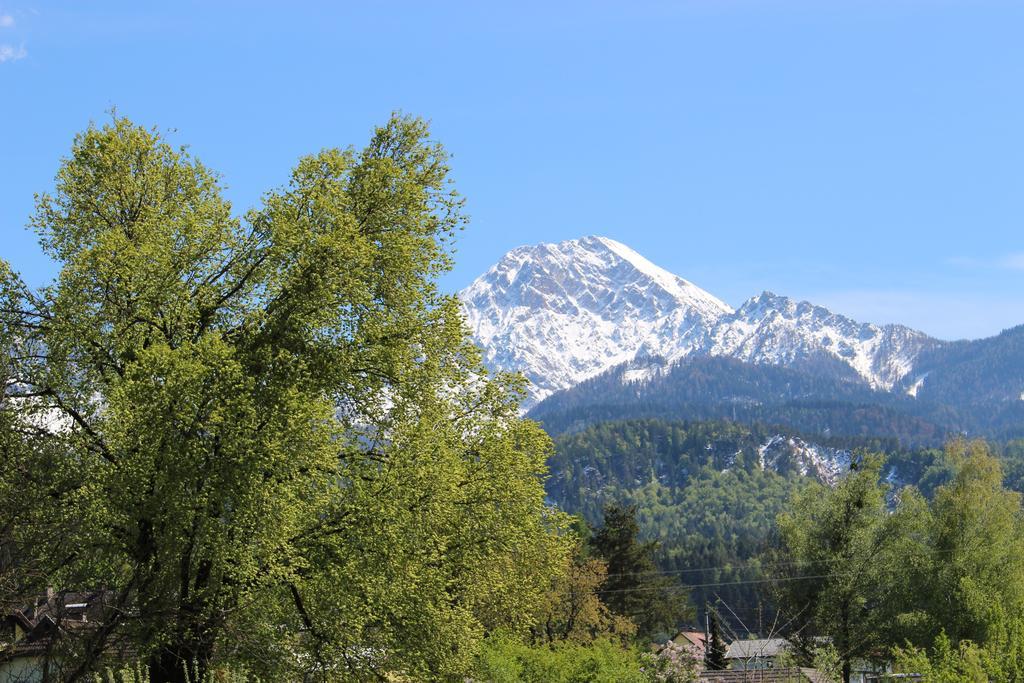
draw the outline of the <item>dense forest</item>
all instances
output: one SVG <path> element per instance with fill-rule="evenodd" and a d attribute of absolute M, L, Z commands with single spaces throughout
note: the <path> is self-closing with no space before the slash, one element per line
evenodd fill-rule
<path fill-rule="evenodd" d="M 635 506 L 642 537 L 657 542 L 656 561 L 662 571 L 695 588 L 689 593 L 696 612 L 694 623 L 702 623 L 705 604 L 726 603 L 736 614 L 721 610 L 733 629 L 741 632 L 772 620 L 777 600 L 766 578 L 773 576 L 770 557 L 775 541 L 775 518 L 788 508 L 793 497 L 818 479 L 807 470 L 806 453 L 785 444 L 781 451 L 769 451 L 780 433 L 777 428 L 723 421 L 684 422 L 644 419 L 601 423 L 557 439 L 546 488 L 550 499 L 564 510 L 581 516 L 591 525 L 600 525 L 604 507 L 612 502 Z M 953 476 L 954 469 L 943 449 L 905 449 L 894 439 L 850 438 L 819 439 L 810 446 L 811 437 L 789 430 L 781 432 L 821 457 L 838 459 L 847 469 L 869 453 L 884 453 L 880 478 L 889 485 L 890 503 L 900 487 L 911 486 L 928 498 Z M 1016 441 L 1000 449 L 1008 487 L 1024 492 L 1024 442 Z"/>
<path fill-rule="evenodd" d="M 947 346 L 924 351 L 918 361 L 914 377 L 925 377 L 916 395 L 923 401 L 953 405 L 974 418 L 974 431 L 985 433 L 998 439 L 1024 438 L 1024 326 L 1018 326 L 1004 331 L 995 337 L 971 341 L 960 341 Z"/>
<path fill-rule="evenodd" d="M 893 391 L 874 391 L 837 360 L 824 358 L 793 368 L 749 364 L 726 358 L 689 358 L 667 368 L 656 359 L 648 359 L 648 379 L 626 381 L 627 366 L 621 366 L 545 399 L 530 411 L 530 417 L 539 421 L 552 434 L 578 430 L 598 422 L 630 418 L 702 420 L 726 419 L 753 424 L 780 425 L 822 437 L 836 436 L 893 438 L 911 447 L 939 447 L 950 437 L 961 434 L 984 436 L 1000 441 L 1022 437 L 1020 425 L 1024 423 L 1024 409 L 1020 345 L 1024 330 L 1016 328 L 992 339 L 958 343 L 925 356 L 928 369 L 916 396 L 906 394 L 915 377 Z"/>
<path fill-rule="evenodd" d="M 566 511 L 582 515 L 589 524 L 600 524 L 604 506 L 615 501 L 635 506 L 643 537 L 658 541 L 657 566 L 688 584 L 721 583 L 764 577 L 757 564 L 768 543 L 775 516 L 782 511 L 791 494 L 804 483 L 802 478 L 759 468 L 757 448 L 772 435 L 766 431 L 756 433 L 747 427 L 726 423 L 683 424 L 648 420 L 601 424 L 557 441 L 547 488 L 549 497 Z M 758 606 L 762 599 L 757 586 L 724 586 L 695 590 L 692 599 L 700 608 L 717 593 L 741 609 Z M 703 609 L 696 618 L 702 623 Z"/>

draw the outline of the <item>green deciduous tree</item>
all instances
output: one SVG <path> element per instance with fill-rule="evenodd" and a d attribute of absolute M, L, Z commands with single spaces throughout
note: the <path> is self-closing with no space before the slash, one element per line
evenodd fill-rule
<path fill-rule="evenodd" d="M 395 116 L 362 151 L 327 149 L 298 162 L 289 183 L 240 220 L 232 211 L 213 172 L 154 132 L 120 118 L 81 133 L 61 166 L 53 193 L 41 195 L 32 223 L 61 273 L 51 285 L 32 291 L 5 264 L 0 275 L 0 339 L 6 361 L 0 493 L 21 487 L 32 492 L 20 517 L 0 524 L 0 554 L 11 549 L 37 570 L 37 587 L 104 588 L 107 604 L 101 622 L 64 642 L 62 678 L 80 681 L 118 651 L 145 658 L 153 681 L 182 681 L 186 661 L 203 673 L 219 663 L 242 662 L 272 679 L 361 679 L 398 671 L 418 680 L 466 673 L 485 629 L 526 627 L 566 553 L 563 540 L 552 532 L 561 522 L 544 509 L 541 479 L 551 444 L 541 430 L 517 417 L 521 386 L 515 377 L 487 378 L 477 352 L 467 341 L 456 300 L 438 293 L 434 279 L 450 265 L 449 240 L 464 222 L 460 198 L 451 190 L 445 155 L 420 120 Z"/>
<path fill-rule="evenodd" d="M 901 653 L 905 661 L 928 662 L 935 668 L 934 680 L 970 680 L 982 669 L 997 680 L 1016 680 L 997 673 L 985 658 L 1011 661 L 1020 647 L 1020 627 L 1006 618 L 1024 609 L 1024 534 L 1020 494 L 1004 489 L 1001 465 L 983 442 L 956 440 L 947 445 L 943 457 L 950 470 L 948 481 L 936 487 L 931 502 L 909 487 L 899 492 L 889 510 L 877 459 L 870 459 L 832 490 L 820 488 L 796 496 L 792 511 L 779 516 L 780 537 L 788 560 L 792 562 L 793 579 L 779 585 L 787 610 L 808 615 L 802 636 L 830 636 L 843 663 L 843 677 L 848 677 L 851 658 L 883 657 L 894 648 L 912 646 Z"/>
<path fill-rule="evenodd" d="M 780 598 L 784 609 L 801 636 L 829 636 L 841 657 L 843 681 L 850 681 L 851 664 L 855 659 L 877 655 L 880 647 L 880 620 L 884 615 L 885 581 L 880 579 L 887 560 L 889 536 L 886 532 L 887 513 L 884 486 L 880 481 L 881 458 L 867 457 L 833 489 L 817 484 L 801 491 L 794 498 L 791 510 L 778 516 L 778 524 L 783 555 L 791 576 L 779 583 Z"/>
<path fill-rule="evenodd" d="M 996 608 L 995 618 L 990 624 L 990 637 L 984 645 L 965 639 L 955 645 L 944 632 L 940 632 L 929 647 L 902 646 L 895 649 L 895 667 L 897 671 L 920 674 L 923 680 L 941 683 L 957 683 L 965 681 L 1013 683 L 1024 680 L 1024 622 Z"/>
<path fill-rule="evenodd" d="M 554 645 L 529 646 L 519 639 L 498 632 L 488 638 L 482 650 L 473 680 L 490 683 L 654 683 L 666 680 L 658 675 L 664 667 L 648 653 L 624 646 L 616 640 L 601 639 L 587 645 L 566 641 Z"/>
<path fill-rule="evenodd" d="M 918 624 L 916 644 L 927 647 L 943 632 L 955 647 L 964 639 L 984 645 L 990 639 L 992 626 L 1000 623 L 999 613 L 1018 614 L 1024 607 L 1024 525 L 1022 521 L 1021 494 L 1004 489 L 1001 464 L 983 441 L 956 440 L 946 446 L 946 457 L 953 470 L 952 479 L 937 488 L 918 537 L 925 548 L 914 555 L 926 557 L 926 562 L 910 563 L 916 570 L 907 591 L 916 602 L 914 621 Z"/>
<path fill-rule="evenodd" d="M 531 632 L 535 643 L 553 643 L 567 641 L 585 644 L 600 638 L 617 638 L 626 643 L 636 634 L 636 625 L 626 617 L 612 613 L 600 599 L 598 593 L 607 576 L 607 569 L 604 561 L 594 558 L 583 557 L 579 546 L 565 571 L 558 575 L 547 595 Z"/>

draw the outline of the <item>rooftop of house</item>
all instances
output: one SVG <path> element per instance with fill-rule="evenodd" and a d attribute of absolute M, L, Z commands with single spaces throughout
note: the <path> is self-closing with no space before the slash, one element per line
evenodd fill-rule
<path fill-rule="evenodd" d="M 726 654 L 726 659 L 748 659 L 774 657 L 790 647 L 790 643 L 786 639 L 780 638 L 772 638 L 768 639 L 759 639 L 737 640 L 729 644 Z"/>
<path fill-rule="evenodd" d="M 105 591 L 75 592 L 60 592 L 48 590 L 46 594 L 40 595 L 29 603 L 0 614 L 0 662 L 19 656 L 29 655 L 45 650 L 54 634 L 59 631 L 75 631 L 102 623 L 103 616 L 110 606 L 111 595 Z"/>
<path fill-rule="evenodd" d="M 700 672 L 699 683 L 832 683 L 831 680 L 815 669 L 795 668 L 776 668 L 745 670 L 706 671 Z"/>
<path fill-rule="evenodd" d="M 700 631 L 690 630 L 682 630 L 672 640 L 681 645 L 685 639 L 690 645 L 703 649 L 706 645 L 706 638 L 704 633 Z"/>

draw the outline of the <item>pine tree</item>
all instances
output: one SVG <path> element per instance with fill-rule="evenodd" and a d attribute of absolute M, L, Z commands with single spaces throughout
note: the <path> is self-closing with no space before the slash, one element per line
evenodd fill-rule
<path fill-rule="evenodd" d="M 640 636 L 649 638 L 666 633 L 677 626 L 679 620 L 689 612 L 685 594 L 674 580 L 659 573 L 654 562 L 657 543 L 653 541 L 641 542 L 638 537 L 639 529 L 636 517 L 636 507 L 611 504 L 604 509 L 604 524 L 594 535 L 590 542 L 596 556 L 607 563 L 607 577 L 599 594 L 600 598 L 613 612 L 631 618 L 637 625 Z"/>
<path fill-rule="evenodd" d="M 718 671 L 727 669 L 726 651 L 727 649 L 723 638 L 717 613 L 712 610 L 708 606 L 708 637 L 706 645 L 704 664 L 707 670 Z"/>

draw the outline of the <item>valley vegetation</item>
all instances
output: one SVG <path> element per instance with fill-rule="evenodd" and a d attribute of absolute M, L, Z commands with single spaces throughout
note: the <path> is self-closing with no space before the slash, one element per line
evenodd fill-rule
<path fill-rule="evenodd" d="M 754 635 L 785 637 L 793 644 L 797 662 L 811 667 L 825 641 L 834 646 L 839 665 L 834 673 L 847 681 L 852 664 L 861 660 L 925 675 L 925 680 L 1024 680 L 1020 614 L 1024 592 L 1024 517 L 1021 506 L 1022 443 L 1013 441 L 998 449 L 980 441 L 952 440 L 942 449 L 904 449 L 892 441 L 841 439 L 832 442 L 851 454 L 847 472 L 831 486 L 805 474 L 800 461 L 781 459 L 767 466 L 759 460 L 760 449 L 776 432 L 772 429 L 726 422 L 690 423 L 638 420 L 606 423 L 557 438 L 548 487 L 551 498 L 598 524 L 611 501 L 625 501 L 636 513 L 642 538 L 656 539 L 655 561 L 663 574 L 686 586 L 691 603 L 702 614 L 690 623 L 705 624 L 704 610 L 736 639 Z"/>
<path fill-rule="evenodd" d="M 172 147 L 161 133 L 117 117 L 80 133 L 60 166 L 53 191 L 39 195 L 31 223 L 46 254 L 60 267 L 54 282 L 30 288 L 10 264 L 0 264 L 0 340 L 5 390 L 0 408 L 0 601 L 7 615 L 48 592 L 97 591 L 97 609 L 86 628 L 63 628 L 41 657 L 43 681 L 89 681 L 106 667 L 138 662 L 153 683 L 203 679 L 229 667 L 268 680 L 445 680 L 471 672 L 488 633 L 525 634 L 568 565 L 572 541 L 563 516 L 545 506 L 542 479 L 552 442 L 535 424 L 517 418 L 521 379 L 487 374 L 466 335 L 456 300 L 438 293 L 436 277 L 451 265 L 451 239 L 464 223 L 461 199 L 451 187 L 445 153 L 420 120 L 395 115 L 360 149 L 327 149 L 298 161 L 286 186 L 268 192 L 259 206 L 239 216 L 224 197 L 221 179 L 182 148 Z"/>
<path fill-rule="evenodd" d="M 1024 531 L 1019 490 L 1024 482 L 1024 446 L 951 440 L 943 449 L 852 435 L 818 442 L 850 454 L 841 477 L 820 484 L 796 461 L 764 462 L 762 448 L 779 430 L 735 421 L 681 422 L 664 417 L 583 424 L 567 419 L 555 440 L 518 411 L 526 390 L 521 376 L 488 372 L 466 331 L 458 301 L 438 290 L 437 279 L 452 263 L 453 238 L 466 222 L 443 151 L 419 119 L 395 115 L 360 149 L 328 149 L 299 160 L 287 183 L 241 215 L 226 201 L 220 177 L 158 132 L 119 117 L 78 134 L 50 192 L 39 195 L 31 225 L 60 272 L 50 284 L 32 288 L 9 263 L 0 263 L 0 338 L 4 392 L 0 402 L 0 603 L 4 617 L 48 606 L 54 625 L 35 655 L 43 681 L 146 680 L 154 683 L 223 680 L 304 681 L 693 681 L 702 666 L 722 666 L 722 634 L 779 634 L 791 639 L 799 664 L 818 664 L 827 641 L 841 677 L 856 659 L 891 661 L 930 680 L 1023 680 L 1024 655 Z M 707 624 L 717 636 L 706 663 L 684 650 L 649 648 L 693 624 Z M 73 618 L 65 597 L 87 592 L 95 598 L 88 617 Z M 0 631 L 0 664 L 20 645 Z"/>

